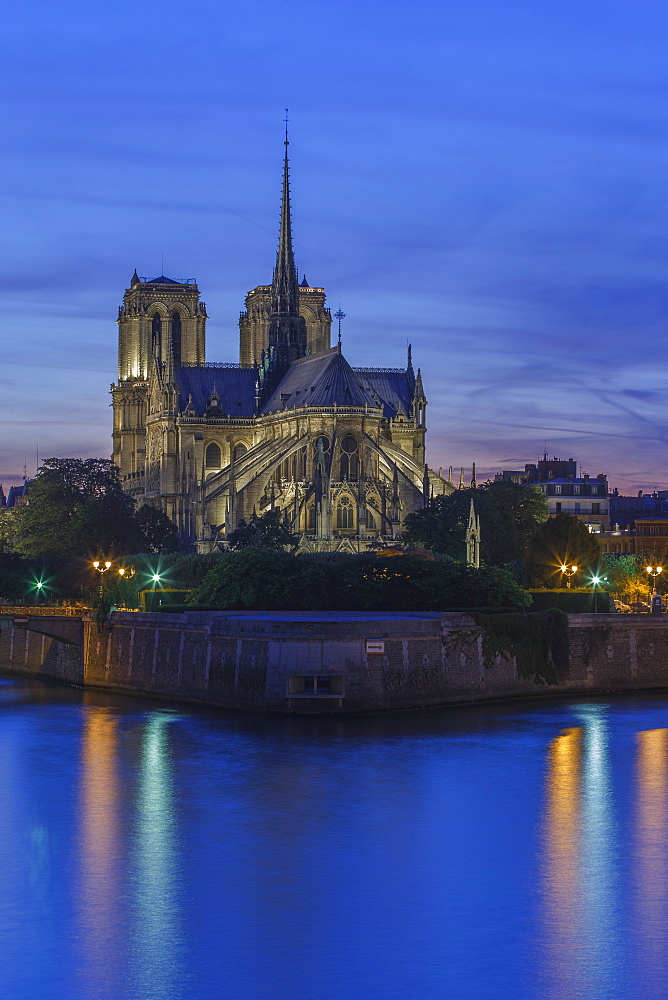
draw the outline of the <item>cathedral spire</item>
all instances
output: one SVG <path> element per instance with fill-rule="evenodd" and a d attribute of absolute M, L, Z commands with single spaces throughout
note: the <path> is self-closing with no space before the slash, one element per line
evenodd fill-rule
<path fill-rule="evenodd" d="M 299 315 L 299 289 L 298 274 L 295 262 L 292 238 L 288 148 L 289 144 L 286 118 L 284 160 L 279 239 L 276 262 L 273 274 L 271 309 L 272 314 Z"/>
<path fill-rule="evenodd" d="M 276 359 L 278 370 L 284 370 L 294 360 L 306 354 L 306 323 L 299 313 L 299 287 L 298 274 L 295 263 L 292 238 L 288 146 L 287 115 L 286 116 L 285 145 L 279 238 L 278 248 L 271 289 L 269 336 L 269 346 L 276 348 Z"/>

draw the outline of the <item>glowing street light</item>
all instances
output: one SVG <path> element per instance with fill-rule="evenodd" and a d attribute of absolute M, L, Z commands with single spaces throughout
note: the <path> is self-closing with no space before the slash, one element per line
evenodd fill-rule
<path fill-rule="evenodd" d="M 657 595 L 656 584 L 656 579 L 662 572 L 662 566 L 650 566 L 652 565 L 646 567 L 646 571 L 648 575 L 652 577 L 653 584 L 652 595 Z"/>
<path fill-rule="evenodd" d="M 103 581 L 104 579 L 103 574 L 107 572 L 111 567 L 111 561 L 105 561 L 103 565 L 100 560 L 95 560 L 92 564 L 95 570 L 101 574 L 100 580 L 99 593 L 100 600 L 102 599 L 103 593 Z"/>
<path fill-rule="evenodd" d="M 571 578 L 578 570 L 577 565 L 568 566 L 563 563 L 560 568 L 562 575 L 562 584 L 563 582 L 563 577 L 566 576 L 566 586 L 569 590 L 571 587 Z"/>

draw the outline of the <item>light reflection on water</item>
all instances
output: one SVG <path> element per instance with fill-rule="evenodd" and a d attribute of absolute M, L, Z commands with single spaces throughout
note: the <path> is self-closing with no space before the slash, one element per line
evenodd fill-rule
<path fill-rule="evenodd" d="M 180 920 L 176 887 L 178 880 L 178 864 L 175 840 L 175 822 L 169 754 L 169 727 L 171 716 L 155 713 L 147 723 L 142 737 L 138 788 L 136 804 L 135 865 L 133 884 L 136 895 L 135 918 L 132 930 L 134 978 L 141 996 L 150 996 L 153 991 L 166 1000 L 180 996 L 180 964 L 182 953 L 180 937 Z"/>
<path fill-rule="evenodd" d="M 637 777 L 635 815 L 636 836 L 635 857 L 636 956 L 638 978 L 644 983 L 647 1000 L 665 998 L 668 992 L 668 969 L 666 949 L 668 924 L 668 728 L 637 732 Z"/>
<path fill-rule="evenodd" d="M 553 1000 L 654 1000 L 668 995 L 668 700 L 655 697 L 507 705 L 365 719 L 274 719 L 153 706 L 148 702 L 13 682 L 0 686 L 0 835 L 4 847 L 0 876 L 0 996 L 20 1000 L 359 1000 Z"/>

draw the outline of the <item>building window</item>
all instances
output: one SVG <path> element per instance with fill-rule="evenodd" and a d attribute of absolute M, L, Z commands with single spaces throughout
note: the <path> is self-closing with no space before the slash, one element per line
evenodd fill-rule
<path fill-rule="evenodd" d="M 211 443 L 206 447 L 205 458 L 205 465 L 207 469 L 218 469 L 222 467 L 221 454 L 221 448 L 215 443 Z"/>
<path fill-rule="evenodd" d="M 562 491 L 562 489 L 561 485 L 555 485 L 555 494 L 559 495 Z"/>
<path fill-rule="evenodd" d="M 350 530 L 354 528 L 354 510 L 352 500 L 348 497 L 342 497 L 337 508 L 337 528 L 341 530 Z"/>
<path fill-rule="evenodd" d="M 181 365 L 181 345 L 182 335 L 181 318 L 179 313 L 176 310 L 172 315 L 171 319 L 172 333 L 172 346 L 174 361 L 176 365 Z"/>
<path fill-rule="evenodd" d="M 152 350 L 161 359 L 161 346 L 162 324 L 160 313 L 156 312 L 152 318 Z"/>
<path fill-rule="evenodd" d="M 247 450 L 246 446 L 242 443 L 238 443 L 234 448 L 233 453 L 233 457 L 235 462 L 239 461 L 246 452 Z"/>
<path fill-rule="evenodd" d="M 575 514 L 579 514 L 581 511 L 581 504 L 577 502 L 576 502 L 574 506 L 575 506 Z"/>
<path fill-rule="evenodd" d="M 366 518 L 367 518 L 366 523 L 367 529 L 371 530 L 375 530 L 377 528 L 377 524 L 376 519 L 373 512 L 367 507 L 367 511 Z"/>
<path fill-rule="evenodd" d="M 580 493 L 580 487 L 579 485 L 575 485 L 573 488 L 573 494 L 575 495 L 579 495 Z"/>
<path fill-rule="evenodd" d="M 351 435 L 346 435 L 341 442 L 340 473 L 340 479 L 343 481 L 356 481 L 358 477 L 358 444 L 356 439 Z"/>
<path fill-rule="evenodd" d="M 592 514 L 600 514 L 600 503 L 596 502 L 592 502 Z"/>
<path fill-rule="evenodd" d="M 600 524 L 596 523 L 587 524 L 588 531 L 593 534 L 597 534 L 601 532 L 601 528 Z"/>
<path fill-rule="evenodd" d="M 328 456 L 330 444 L 329 440 L 326 436 L 322 435 L 317 438 L 315 443 L 314 466 L 314 475 L 323 475 L 327 472 Z"/>
<path fill-rule="evenodd" d="M 558 514 L 562 512 L 562 506 L 561 502 L 556 502 L 555 507 L 555 512 Z"/>
<path fill-rule="evenodd" d="M 311 697 L 326 696 L 341 696 L 343 692 L 343 677 L 339 675 L 293 675 L 288 678 L 288 696 L 302 696 Z"/>

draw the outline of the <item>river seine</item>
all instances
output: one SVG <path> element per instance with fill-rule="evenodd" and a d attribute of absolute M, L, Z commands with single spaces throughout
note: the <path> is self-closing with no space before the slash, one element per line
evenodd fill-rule
<path fill-rule="evenodd" d="M 273 718 L 216 712 L 55 687 L 6 677 L 0 680 L 0 996 L 13 1000 L 520 1000 L 666 1000 L 668 986 L 668 698 L 656 696 L 512 703 L 425 713 L 337 719 Z"/>

